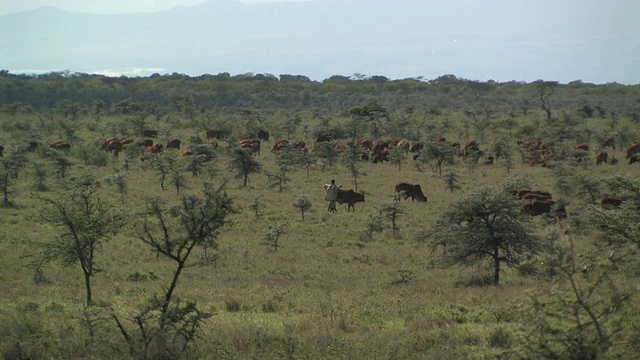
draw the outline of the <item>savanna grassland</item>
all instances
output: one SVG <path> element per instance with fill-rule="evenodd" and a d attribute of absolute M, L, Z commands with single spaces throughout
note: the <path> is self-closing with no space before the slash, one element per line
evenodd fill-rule
<path fill-rule="evenodd" d="M 640 139 L 638 111 L 640 91 L 637 86 L 540 83 L 478 83 L 447 76 L 431 81 L 391 81 L 382 77 L 332 78 L 318 85 L 302 78 L 260 76 L 188 78 L 177 74 L 134 79 L 55 74 L 48 77 L 16 77 L 3 72 L 0 135 L 6 200 L 0 210 L 0 351 L 6 359 L 196 358 L 201 359 L 328 359 L 633 358 L 640 354 L 640 311 L 636 294 L 640 272 L 636 250 L 640 167 L 625 160 L 627 145 Z M 453 265 L 443 260 L 444 250 L 433 241 L 432 227 L 455 202 L 486 185 L 497 191 L 510 182 L 528 183 L 532 189 L 548 191 L 566 207 L 567 219 L 522 214 L 519 218 L 545 246 L 543 251 L 514 257 L 501 267 L 500 284 L 493 284 L 493 263 L 487 258 Z M 189 194 L 205 195 L 205 184 L 223 188 L 234 208 L 215 237 L 215 246 L 195 247 L 179 277 L 172 302 L 176 307 L 192 301 L 199 311 L 213 314 L 194 328 L 140 335 L 141 321 L 153 330 L 160 316 L 139 317 L 154 296 L 164 296 L 177 266 L 139 239 L 145 220 L 158 224 L 148 210 L 154 199 L 164 206 L 166 217 Z M 330 167 L 314 145 L 318 133 L 327 133 L 344 146 L 355 130 L 359 137 L 434 142 L 442 135 L 449 141 L 477 140 L 485 155 L 495 154 L 495 144 L 504 141 L 511 150 L 512 162 L 498 157 L 492 166 L 455 156 L 439 175 L 433 161 L 416 162 L 411 151 L 393 162 L 358 161 L 357 190 L 366 196 L 351 212 L 339 204 L 337 213 L 328 213 L 322 185 L 333 179 L 345 189 L 354 189 L 354 172 L 340 155 Z M 67 199 L 89 175 L 97 185 L 92 196 L 105 200 L 123 218 L 116 233 L 96 249 L 95 259 L 100 271 L 91 276 L 92 304 L 86 307 L 85 281 L 78 262 L 46 261 L 45 246 L 62 233 L 43 213 L 47 199 Z M 249 174 L 247 186 L 228 168 L 237 139 L 262 128 L 272 135 L 254 158 L 262 168 Z M 154 142 L 165 144 L 170 137 L 182 139 L 181 149 L 170 149 L 141 161 L 142 147 L 129 143 L 117 157 L 100 147 L 108 136 L 141 141 L 140 129 L 158 129 Z M 295 162 L 288 167 L 280 187 L 273 175 L 281 172 L 281 153 L 270 151 L 275 139 L 304 140 L 314 161 L 308 169 Z M 227 133 L 197 176 L 185 168 L 190 163 L 183 151 L 207 142 L 207 129 L 221 129 Z M 525 139 L 553 144 L 554 153 L 566 155 L 545 167 L 528 165 L 531 155 L 515 142 Z M 421 184 L 427 203 L 394 198 L 394 186 L 398 181 Z M 617 147 L 603 149 L 620 163 L 596 165 L 595 157 L 605 137 L 615 137 Z M 183 176 L 178 190 L 170 172 L 162 189 L 158 161 L 166 161 Z M 599 199 L 605 194 L 623 197 L 627 202 L 619 208 L 602 210 Z M 396 233 L 381 208 L 392 205 L 397 207 Z M 307 194 L 311 207 L 303 215 L 293 202 Z M 591 148 L 576 162 L 574 144 L 587 143 Z M 458 188 L 453 189 L 443 180 L 448 172 L 458 174 Z M 69 149 L 53 150 L 47 144 L 60 140 L 72 142 Z M 370 220 L 381 213 L 380 228 L 371 232 Z M 613 180 L 621 177 L 629 187 L 616 186 Z M 62 177 L 60 163 L 69 162 Z M 187 336 L 187 347 L 176 347 Z M 26 151 L 29 141 L 39 145 Z"/>

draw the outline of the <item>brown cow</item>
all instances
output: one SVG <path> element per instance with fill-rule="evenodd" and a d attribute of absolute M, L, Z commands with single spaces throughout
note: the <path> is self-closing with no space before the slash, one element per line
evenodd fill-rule
<path fill-rule="evenodd" d="M 634 155 L 639 152 L 640 152 L 640 143 L 636 142 L 635 142 L 628 146 L 626 153 L 626 157 L 625 158 L 629 159 Z"/>
<path fill-rule="evenodd" d="M 551 193 L 544 191 L 539 190 L 521 189 L 517 189 L 514 194 L 518 199 L 525 200 L 537 199 L 544 200 L 548 200 L 552 199 L 552 197 Z"/>
<path fill-rule="evenodd" d="M 395 192 L 398 193 L 404 192 L 404 196 L 405 200 L 410 197 L 412 198 L 412 201 L 416 200 L 420 202 L 427 202 L 427 197 L 423 193 L 419 184 L 413 184 L 402 182 L 398 182 L 395 186 Z"/>
<path fill-rule="evenodd" d="M 167 143 L 166 148 L 176 149 L 180 149 L 181 141 L 180 139 L 174 138 L 169 138 Z"/>
<path fill-rule="evenodd" d="M 271 151 L 272 152 L 280 151 L 281 150 L 285 147 L 289 146 L 290 142 L 286 139 L 277 139 L 276 141 L 275 139 L 274 145 Z"/>
<path fill-rule="evenodd" d="M 366 150 L 371 150 L 372 148 L 373 141 L 371 139 L 367 138 L 361 138 L 357 140 L 356 139 L 356 144 L 362 148 Z"/>
<path fill-rule="evenodd" d="M 224 138 L 224 132 L 220 130 L 208 130 L 207 129 L 206 134 L 207 139 L 214 139 L 214 138 L 219 140 Z"/>
<path fill-rule="evenodd" d="M 579 143 L 575 145 L 575 150 L 581 150 L 588 151 L 589 149 L 589 145 L 585 143 Z"/>
<path fill-rule="evenodd" d="M 113 153 L 114 156 L 118 156 L 119 154 L 123 149 L 123 144 L 118 140 L 120 139 L 109 138 L 111 139 L 107 139 L 105 149 L 105 151 Z"/>
<path fill-rule="evenodd" d="M 603 164 L 601 163 L 607 164 L 608 162 L 608 153 L 605 151 L 601 151 L 596 154 L 597 165 Z"/>
<path fill-rule="evenodd" d="M 527 214 L 532 216 L 536 216 L 544 214 L 548 214 L 552 211 L 552 206 L 557 203 L 553 200 L 535 200 L 530 203 L 524 204 L 522 211 Z"/>
<path fill-rule="evenodd" d="M 142 137 L 154 137 L 158 136 L 158 131 L 156 130 L 143 130 L 141 134 Z"/>
<path fill-rule="evenodd" d="M 631 164 L 640 163 L 640 156 L 636 155 L 630 156 L 628 164 Z"/>
<path fill-rule="evenodd" d="M 55 149 L 56 150 L 67 149 L 71 148 L 71 144 L 69 142 L 63 141 L 55 141 L 49 145 L 49 148 Z"/>
<path fill-rule="evenodd" d="M 252 155 L 260 155 L 260 140 L 256 138 L 249 138 L 247 139 L 239 139 L 237 143 L 240 148 L 247 148 L 251 149 L 252 153 Z"/>
<path fill-rule="evenodd" d="M 607 137 L 602 140 L 600 147 L 603 149 L 607 147 L 612 147 L 615 151 L 615 138 L 613 137 Z"/>
<path fill-rule="evenodd" d="M 364 202 L 365 198 L 363 194 L 356 192 L 353 190 L 345 190 L 339 189 L 337 194 L 337 198 L 336 200 L 338 204 L 343 204 L 345 203 L 349 205 L 347 210 L 352 209 L 355 211 L 354 204 L 357 202 Z"/>
<path fill-rule="evenodd" d="M 373 163 L 383 163 L 384 161 L 388 161 L 388 157 L 389 151 L 386 147 L 385 149 L 377 151 L 374 155 Z"/>
<path fill-rule="evenodd" d="M 3 155 L 4 148 L 1 144 L 0 146 L 0 157 L 4 156 Z"/>
<path fill-rule="evenodd" d="M 601 206 L 604 208 L 619 208 L 622 204 L 624 200 L 624 199 L 617 197 L 607 195 L 603 195 L 603 196 L 601 200 Z"/>

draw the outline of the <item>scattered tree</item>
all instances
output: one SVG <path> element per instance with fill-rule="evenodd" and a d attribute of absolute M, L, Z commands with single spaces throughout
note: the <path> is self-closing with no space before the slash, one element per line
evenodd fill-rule
<path fill-rule="evenodd" d="M 251 173 L 256 173 L 260 171 L 262 167 L 260 163 L 253 157 L 250 150 L 241 148 L 237 148 L 232 150 L 230 159 L 227 164 L 227 169 L 234 173 L 236 178 L 240 178 L 243 179 L 243 187 L 247 187 L 248 178 Z"/>
<path fill-rule="evenodd" d="M 493 262 L 494 272 L 494 284 L 499 285 L 501 266 L 504 262 L 508 267 L 518 264 L 519 256 L 539 253 L 542 245 L 529 227 L 527 220 L 521 210 L 521 204 L 512 194 L 504 190 L 488 186 L 483 186 L 466 196 L 457 199 L 441 213 L 432 229 L 433 247 L 442 246 L 447 250 L 443 256 L 446 265 L 462 264 L 467 265 L 488 259 Z"/>
<path fill-rule="evenodd" d="M 293 206 L 296 208 L 301 212 L 302 219 L 304 220 L 304 213 L 311 209 L 312 204 L 310 199 L 308 195 L 301 195 L 293 201 Z"/>

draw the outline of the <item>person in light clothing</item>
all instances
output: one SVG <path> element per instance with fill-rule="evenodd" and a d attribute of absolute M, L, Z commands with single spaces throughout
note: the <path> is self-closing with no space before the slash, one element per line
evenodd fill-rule
<path fill-rule="evenodd" d="M 336 180 L 332 179 L 330 184 L 324 184 L 323 187 L 325 190 L 325 200 L 329 201 L 328 207 L 328 211 L 331 212 L 337 212 L 336 204 L 338 191 L 340 187 L 336 186 L 335 181 Z"/>

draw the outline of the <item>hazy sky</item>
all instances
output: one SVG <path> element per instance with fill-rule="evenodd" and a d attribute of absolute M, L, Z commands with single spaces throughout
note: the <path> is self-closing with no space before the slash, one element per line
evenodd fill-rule
<path fill-rule="evenodd" d="M 179 6 L 190 6 L 205 2 L 208 0 L 0 0 L 0 14 L 4 14 L 23 11 L 30 10 L 45 6 L 55 6 L 69 11 L 106 14 L 118 13 L 141 12 L 148 12 L 164 10 Z M 304 1 L 302 0 L 238 0 L 246 4 L 257 3 L 292 1 Z"/>

